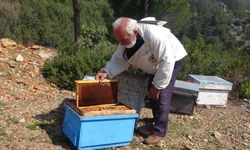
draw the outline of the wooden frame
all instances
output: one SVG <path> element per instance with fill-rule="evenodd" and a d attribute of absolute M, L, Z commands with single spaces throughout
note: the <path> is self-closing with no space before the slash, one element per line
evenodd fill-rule
<path fill-rule="evenodd" d="M 83 116 L 103 116 L 118 115 L 135 114 L 136 110 L 132 109 L 127 106 L 122 104 L 118 105 L 118 87 L 119 81 L 117 80 L 103 80 L 101 83 L 97 80 L 77 80 L 75 81 L 76 89 L 76 99 L 66 99 L 65 102 L 67 105 L 80 115 Z"/>
<path fill-rule="evenodd" d="M 98 80 L 77 80 L 76 82 L 75 80 L 76 86 L 76 103 L 77 107 L 87 106 L 92 105 L 104 104 L 108 104 L 117 103 L 118 101 L 118 87 L 119 81 L 117 80 L 104 80 L 100 83 Z"/>
<path fill-rule="evenodd" d="M 96 105 L 90 106 L 77 107 L 76 105 L 76 101 L 71 99 L 72 100 L 69 99 L 65 100 L 65 103 L 76 112 L 81 116 L 87 116 L 85 117 L 96 116 L 103 116 L 118 115 L 135 114 L 136 112 L 136 110 L 132 109 L 125 105 L 109 104 Z"/>

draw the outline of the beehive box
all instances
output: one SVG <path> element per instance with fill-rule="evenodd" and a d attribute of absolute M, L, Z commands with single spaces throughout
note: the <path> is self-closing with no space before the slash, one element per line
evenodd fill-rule
<path fill-rule="evenodd" d="M 181 114 L 192 115 L 195 104 L 199 91 L 199 84 L 195 83 L 185 82 L 187 81 L 176 80 L 174 87 L 174 88 L 171 105 L 170 107 L 170 111 L 173 113 Z"/>
<path fill-rule="evenodd" d="M 97 149 L 128 145 L 132 141 L 136 120 L 138 116 L 135 110 L 128 107 L 122 104 L 118 103 L 118 80 L 105 80 L 101 83 L 95 80 L 90 80 L 86 81 L 80 80 L 82 81 L 76 81 L 76 100 L 67 100 L 64 104 L 65 109 L 65 113 L 63 127 L 63 131 L 68 138 L 76 148 L 80 150 Z"/>
<path fill-rule="evenodd" d="M 192 82 L 200 84 L 199 85 L 199 91 L 196 103 L 198 104 L 196 105 L 212 105 L 216 106 L 225 107 L 227 104 L 229 92 L 232 90 L 232 83 L 229 82 L 219 77 L 215 76 L 196 75 L 194 75 L 190 74 L 188 78 L 192 80 Z"/>

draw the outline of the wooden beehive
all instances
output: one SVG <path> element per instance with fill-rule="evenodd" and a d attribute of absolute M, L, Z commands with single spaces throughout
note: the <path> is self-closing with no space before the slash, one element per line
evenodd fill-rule
<path fill-rule="evenodd" d="M 134 114 L 137 112 L 133 109 L 132 109 L 125 105 L 118 103 L 118 84 L 119 84 L 118 80 L 103 80 L 101 83 L 97 80 L 77 80 L 76 82 L 75 80 L 76 88 L 76 99 L 74 100 L 68 100 L 67 99 L 66 104 L 76 111 L 79 115 L 84 116 L 104 116 L 122 114 Z"/>

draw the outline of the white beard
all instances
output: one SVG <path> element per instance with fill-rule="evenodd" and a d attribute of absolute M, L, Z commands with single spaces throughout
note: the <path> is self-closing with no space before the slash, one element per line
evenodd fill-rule
<path fill-rule="evenodd" d="M 136 37 L 130 44 L 126 45 L 121 45 L 120 43 L 120 46 L 127 48 L 132 48 L 136 43 Z"/>
<path fill-rule="evenodd" d="M 136 39 L 129 44 L 124 46 L 124 47 L 128 48 L 132 48 L 136 43 Z"/>

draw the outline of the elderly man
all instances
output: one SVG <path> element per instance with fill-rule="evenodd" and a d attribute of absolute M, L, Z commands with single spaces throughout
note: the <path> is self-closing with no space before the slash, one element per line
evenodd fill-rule
<path fill-rule="evenodd" d="M 102 80 L 106 78 L 112 78 L 127 69 L 130 64 L 140 68 L 147 73 L 153 76 L 149 89 L 148 94 L 151 98 L 150 103 L 154 119 L 154 125 L 150 131 L 150 135 L 144 140 L 144 143 L 149 144 L 154 144 L 165 138 L 168 126 L 168 120 L 173 89 L 177 77 L 184 63 L 184 58 L 187 54 L 183 46 L 177 38 L 173 35 L 169 29 L 162 26 L 146 23 L 142 21 L 139 22 L 133 19 L 123 17 L 118 19 L 112 24 L 113 30 L 113 34 L 115 38 L 119 43 L 119 46 L 109 62 L 106 65 L 103 69 L 96 74 L 96 80 Z"/>

